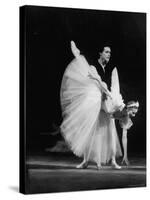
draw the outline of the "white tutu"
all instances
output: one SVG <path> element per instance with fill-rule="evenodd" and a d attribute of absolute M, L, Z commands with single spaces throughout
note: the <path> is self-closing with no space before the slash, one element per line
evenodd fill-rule
<path fill-rule="evenodd" d="M 109 161 L 113 155 L 120 156 L 121 154 L 121 150 L 116 130 L 114 119 L 110 118 L 110 115 L 105 112 L 109 110 L 107 106 L 111 105 L 110 104 L 110 100 L 107 101 L 107 103 L 102 102 L 102 90 L 100 84 L 95 80 L 89 78 L 88 75 L 89 72 L 96 76 L 99 76 L 96 71 L 95 67 L 89 65 L 86 60 L 84 56 L 80 55 L 80 56 L 74 59 L 67 67 L 63 77 L 62 82 L 60 94 L 61 102 L 62 109 L 63 121 L 61 125 L 61 132 L 69 146 L 75 155 L 81 157 L 85 156 L 87 160 L 96 162 L 98 164 L 105 163 Z"/>

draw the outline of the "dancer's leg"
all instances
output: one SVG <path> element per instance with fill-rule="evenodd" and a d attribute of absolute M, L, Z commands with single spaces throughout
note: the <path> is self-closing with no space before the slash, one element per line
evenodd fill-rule
<path fill-rule="evenodd" d="M 88 167 L 88 163 L 84 158 L 83 160 L 80 164 L 75 167 L 79 169 L 84 169 Z"/>
<path fill-rule="evenodd" d="M 83 161 L 78 165 L 75 167 L 79 169 L 84 169 L 88 167 L 88 163 L 87 154 L 85 151 Z"/>
<path fill-rule="evenodd" d="M 127 129 L 123 129 L 122 134 L 122 142 L 124 155 L 122 161 L 123 164 L 125 162 L 126 165 L 129 165 L 128 157 L 127 152 Z"/>
<path fill-rule="evenodd" d="M 113 168 L 117 169 L 121 169 L 121 166 L 118 165 L 116 161 L 115 154 L 114 156 L 113 154 L 111 163 Z"/>
<path fill-rule="evenodd" d="M 97 144 L 100 144 L 98 145 L 97 146 L 97 158 L 96 162 L 97 170 L 100 170 L 102 168 L 101 163 L 101 156 L 102 148 L 101 150 L 102 146 L 102 142 L 104 141 L 99 141 L 101 142 Z M 101 138 L 99 139 L 101 140 Z"/>

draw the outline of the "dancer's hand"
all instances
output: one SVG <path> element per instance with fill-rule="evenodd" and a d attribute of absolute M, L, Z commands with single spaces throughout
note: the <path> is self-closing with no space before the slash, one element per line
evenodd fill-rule
<path fill-rule="evenodd" d="M 103 93 L 102 96 L 102 101 L 103 101 L 107 100 L 107 96 L 106 93 Z"/>
<path fill-rule="evenodd" d="M 122 161 L 122 165 L 124 162 L 128 167 L 130 164 L 130 163 L 127 157 L 123 157 Z"/>
<path fill-rule="evenodd" d="M 90 73 L 88 73 L 88 77 L 91 79 L 98 80 Z"/>
<path fill-rule="evenodd" d="M 101 81 L 101 84 L 105 94 L 106 94 L 106 100 L 108 96 L 111 100 L 112 98 L 111 92 L 108 90 L 107 84 L 105 82 Z"/>
<path fill-rule="evenodd" d="M 112 101 L 113 98 L 110 92 L 108 91 L 110 90 L 106 90 L 106 92 L 105 92 L 108 98 L 109 97 Z"/>
<path fill-rule="evenodd" d="M 93 78 L 91 74 L 89 73 L 88 72 L 88 76 L 91 80 Z"/>

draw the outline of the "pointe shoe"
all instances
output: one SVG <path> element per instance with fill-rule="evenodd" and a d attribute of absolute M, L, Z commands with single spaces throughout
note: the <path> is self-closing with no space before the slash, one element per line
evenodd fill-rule
<path fill-rule="evenodd" d="M 83 162 L 75 167 L 78 169 L 84 169 L 88 167 L 88 163 L 87 162 Z"/>
<path fill-rule="evenodd" d="M 73 41 L 71 41 L 71 49 L 74 56 L 77 57 L 80 55 L 80 51 L 76 46 L 75 42 Z"/>
<path fill-rule="evenodd" d="M 116 162 L 113 162 L 112 165 L 113 168 L 116 169 L 121 169 L 121 165 L 120 167 Z"/>

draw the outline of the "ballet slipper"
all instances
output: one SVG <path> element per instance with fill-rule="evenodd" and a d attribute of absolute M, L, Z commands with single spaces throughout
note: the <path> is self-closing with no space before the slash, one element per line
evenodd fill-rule
<path fill-rule="evenodd" d="M 112 162 L 112 167 L 115 169 L 121 169 L 121 165 L 120 167 L 116 162 Z"/>
<path fill-rule="evenodd" d="M 88 162 L 83 161 L 83 162 L 75 167 L 78 169 L 86 169 L 88 166 Z"/>

